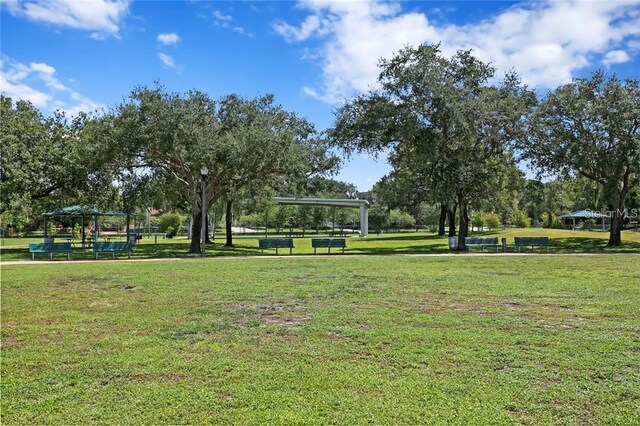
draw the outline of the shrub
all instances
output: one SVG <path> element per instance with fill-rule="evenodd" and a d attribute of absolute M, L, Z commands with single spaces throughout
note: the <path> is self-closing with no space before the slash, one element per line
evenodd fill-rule
<path fill-rule="evenodd" d="M 501 224 L 501 220 L 500 216 L 496 213 L 492 212 L 489 212 L 484 214 L 484 221 L 486 225 L 489 229 L 495 229 L 499 228 Z"/>
<path fill-rule="evenodd" d="M 395 209 L 390 211 L 388 220 L 390 224 L 393 228 L 400 229 L 405 229 L 415 227 L 415 219 L 409 214 L 401 210 Z"/>
<path fill-rule="evenodd" d="M 161 231 L 167 233 L 167 236 L 174 237 L 180 229 L 182 225 L 183 219 L 181 215 L 177 213 L 165 213 L 159 217 L 158 223 Z"/>
<path fill-rule="evenodd" d="M 373 204 L 369 209 L 369 227 L 374 229 L 379 234 L 386 226 L 388 222 L 389 218 L 389 213 L 387 209 L 383 206 L 379 204 Z"/>
<path fill-rule="evenodd" d="M 482 212 L 474 212 L 471 217 L 471 225 L 479 230 L 484 228 L 485 224 L 485 221 L 486 213 Z"/>
<path fill-rule="evenodd" d="M 554 214 L 550 215 L 546 212 L 542 214 L 542 224 L 543 228 L 561 229 L 562 227 L 562 223 L 560 219 Z"/>
<path fill-rule="evenodd" d="M 419 205 L 415 211 L 415 216 L 416 224 L 423 225 L 427 227 L 427 229 L 433 229 L 435 233 L 438 231 L 440 214 L 440 206 L 436 205 L 431 205 L 423 202 L 419 204 Z"/>
<path fill-rule="evenodd" d="M 256 227 L 260 226 L 263 218 L 260 217 L 260 215 L 254 213 L 254 214 L 241 215 L 238 221 L 238 224 L 243 227 Z"/>
<path fill-rule="evenodd" d="M 531 220 L 525 212 L 517 209 L 512 212 L 511 217 L 511 221 L 513 225 L 517 228 L 526 228 L 530 226 Z"/>
<path fill-rule="evenodd" d="M 76 222 L 73 227 L 72 230 L 72 237 L 74 238 L 78 238 L 81 233 L 81 228 L 80 224 Z"/>

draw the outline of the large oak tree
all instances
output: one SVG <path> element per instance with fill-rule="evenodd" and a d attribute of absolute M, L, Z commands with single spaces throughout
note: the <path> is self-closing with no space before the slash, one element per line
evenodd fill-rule
<path fill-rule="evenodd" d="M 31 212 L 31 206 L 35 206 L 35 210 L 75 203 L 112 207 L 118 198 L 112 184 L 114 175 L 118 167 L 108 140 L 105 136 L 111 132 L 104 117 L 83 113 L 70 117 L 59 111 L 50 116 L 45 116 L 29 102 L 21 100 L 14 102 L 10 97 L 0 96 L 1 129 L 0 134 L 1 155 L 0 170 L 0 212 L 22 210 Z"/>
<path fill-rule="evenodd" d="M 306 120 L 276 105 L 271 95 L 248 100 L 232 94 L 215 101 L 201 91 L 191 91 L 185 94 L 170 93 L 161 87 L 140 87 L 133 91 L 129 99 L 117 108 L 117 129 L 122 148 L 131 150 L 135 165 L 144 173 L 170 173 L 174 179 L 174 184 L 182 187 L 189 199 L 193 226 L 190 252 L 200 252 L 199 230 L 203 213 L 200 169 L 205 166 L 209 169 L 205 183 L 206 206 L 210 207 L 220 199 L 227 201 L 233 200 L 235 193 L 258 182 L 264 186 L 279 181 L 301 179 L 314 172 L 320 172 L 336 163 L 327 160 L 330 156 L 311 124 Z"/>
<path fill-rule="evenodd" d="M 589 78 L 580 78 L 551 92 L 531 116 L 526 136 L 521 145 L 527 159 L 539 170 L 562 175 L 580 175 L 602 185 L 605 198 L 610 207 L 612 218 L 608 246 L 621 246 L 621 233 L 625 212 L 625 200 L 630 189 L 640 174 L 640 83 L 636 78 L 623 81 L 614 76 L 607 77 L 602 71 L 597 71 Z"/>
<path fill-rule="evenodd" d="M 417 47 L 406 47 L 389 60 L 381 60 L 380 89 L 371 91 L 347 103 L 337 111 L 336 123 L 330 134 L 334 143 L 349 153 L 355 151 L 379 152 L 389 149 L 391 165 L 404 176 L 414 176 L 412 187 L 430 197 L 428 201 L 457 206 L 459 217 L 459 249 L 464 248 L 464 239 L 469 231 L 469 203 L 485 198 L 499 187 L 505 176 L 513 169 L 514 159 L 509 150 L 509 143 L 519 136 L 523 128 L 523 117 L 535 100 L 535 96 L 511 73 L 500 84 L 494 84 L 495 68 L 478 60 L 468 51 L 459 51 L 450 58 L 445 58 L 437 45 L 422 45 Z"/>

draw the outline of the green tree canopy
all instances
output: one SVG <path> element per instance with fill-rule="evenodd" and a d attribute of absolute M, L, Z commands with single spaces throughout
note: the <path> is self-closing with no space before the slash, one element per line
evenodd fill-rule
<path fill-rule="evenodd" d="M 363 151 L 375 153 L 390 150 L 390 162 L 396 172 L 404 178 L 408 178 L 416 193 L 421 192 L 433 202 L 458 205 L 460 229 L 459 248 L 463 248 L 468 229 L 468 205 L 491 194 L 503 185 L 495 184 L 513 169 L 514 159 L 509 150 L 511 141 L 520 136 L 523 130 L 523 116 L 535 102 L 535 96 L 512 74 L 508 74 L 500 84 L 494 84 L 495 69 L 473 57 L 470 51 L 459 51 L 450 58 L 442 57 L 439 46 L 423 45 L 415 48 L 407 47 L 388 60 L 381 60 L 380 89 L 364 94 L 349 102 L 337 111 L 335 124 L 330 133 L 333 143 L 348 152 Z"/>
<path fill-rule="evenodd" d="M 248 100 L 231 94 L 215 101 L 204 93 L 193 90 L 183 95 L 166 91 L 161 87 L 139 87 L 132 92 L 129 99 L 117 108 L 119 136 L 122 146 L 127 147 L 137 159 L 134 163 L 146 173 L 168 172 L 188 195 L 194 229 L 190 252 L 200 251 L 199 232 L 202 214 L 201 168 L 206 165 L 208 173 L 205 183 L 206 205 L 210 206 L 222 197 L 232 201 L 236 192 L 257 182 L 273 186 L 277 183 L 299 181 L 334 164 L 322 140 L 308 121 L 276 105 L 271 95 Z"/>
<path fill-rule="evenodd" d="M 613 213 L 608 245 L 617 246 L 621 244 L 621 232 L 624 215 L 626 195 L 640 174 L 640 82 L 636 79 L 621 81 L 615 76 L 606 76 L 604 72 L 598 70 L 589 78 L 576 79 L 571 83 L 559 87 L 548 95 L 530 118 L 527 133 L 520 143 L 526 157 L 539 171 L 566 176 L 581 175 L 602 185 L 605 199 Z"/>
<path fill-rule="evenodd" d="M 87 204 L 113 208 L 118 201 L 117 194 L 112 184 L 118 166 L 109 143 L 104 136 L 109 133 L 108 121 L 104 118 L 82 113 L 71 118 L 58 111 L 47 118 L 29 102 L 20 100 L 14 103 L 10 97 L 0 96 L 1 129 L 0 134 L 1 155 L 0 170 L 0 213 L 10 210 L 30 212 L 35 204 L 40 210 L 70 204 Z"/>

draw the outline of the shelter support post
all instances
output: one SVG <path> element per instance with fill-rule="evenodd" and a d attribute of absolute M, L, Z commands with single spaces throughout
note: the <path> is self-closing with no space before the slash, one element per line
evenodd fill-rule
<path fill-rule="evenodd" d="M 368 234 L 368 210 L 367 206 L 363 204 L 363 205 L 360 206 L 360 237 L 366 237 Z"/>
<path fill-rule="evenodd" d="M 126 240 L 128 244 L 130 241 L 130 214 L 127 214 L 126 217 Z"/>

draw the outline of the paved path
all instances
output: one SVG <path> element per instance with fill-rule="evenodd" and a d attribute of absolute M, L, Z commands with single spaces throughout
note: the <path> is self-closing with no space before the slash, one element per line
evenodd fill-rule
<path fill-rule="evenodd" d="M 237 256 L 209 256 L 203 259 L 196 257 L 160 258 L 116 259 L 101 259 L 97 260 L 93 259 L 77 260 L 56 260 L 52 261 L 44 260 L 36 260 L 0 261 L 0 266 L 27 265 L 51 265 L 85 263 L 99 263 L 116 262 L 120 263 L 139 262 L 150 262 L 173 261 L 196 260 L 204 261 L 217 260 L 269 259 L 276 259 L 280 260 L 287 259 L 338 259 L 343 258 L 345 259 L 381 256 L 387 257 L 391 256 L 400 257 L 512 257 L 571 256 L 586 256 L 613 255 L 628 255 L 637 253 L 532 253 L 445 253 L 427 254 L 413 253 L 365 254 L 348 254 L 344 255 L 338 254 L 326 255 L 328 254 L 315 255 L 311 254 L 307 255 L 259 255 Z"/>

